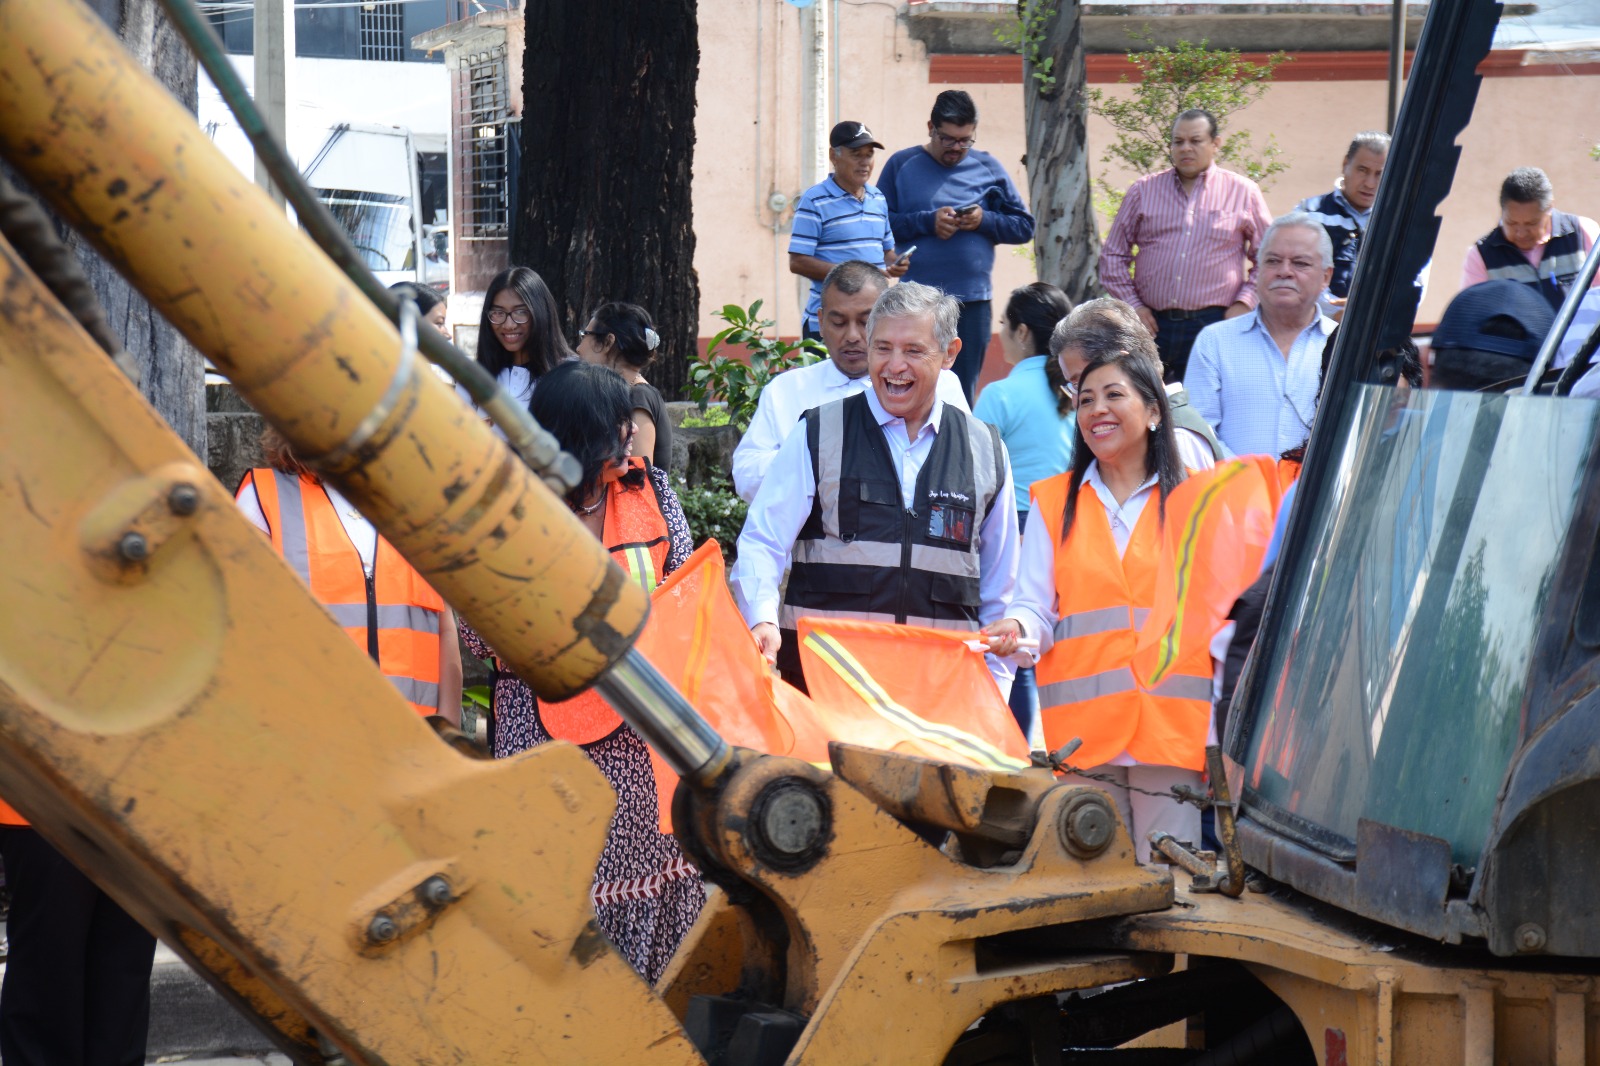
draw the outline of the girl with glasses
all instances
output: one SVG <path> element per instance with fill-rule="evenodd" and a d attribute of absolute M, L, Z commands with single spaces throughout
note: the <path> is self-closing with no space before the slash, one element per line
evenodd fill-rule
<path fill-rule="evenodd" d="M 488 286 L 478 332 L 477 359 L 517 401 L 525 406 L 531 401 L 537 379 L 560 363 L 575 358 L 561 331 L 556 303 L 542 278 L 529 267 L 513 267 L 497 275 Z"/>

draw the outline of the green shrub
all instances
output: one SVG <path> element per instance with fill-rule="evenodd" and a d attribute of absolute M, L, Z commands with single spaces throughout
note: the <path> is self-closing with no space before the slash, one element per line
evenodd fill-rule
<path fill-rule="evenodd" d="M 709 539 L 716 539 L 721 546 L 724 557 L 730 562 L 736 557 L 737 539 L 744 522 L 748 506 L 734 491 L 730 481 L 724 477 L 717 478 L 709 484 L 690 487 L 675 473 L 671 480 L 685 514 L 697 548 Z"/>
<path fill-rule="evenodd" d="M 687 391 L 699 404 L 704 415 L 713 399 L 726 401 L 729 420 L 742 432 L 748 425 L 756 410 L 760 392 L 773 377 L 786 369 L 812 364 L 827 354 L 824 345 L 809 339 L 791 343 L 765 334 L 775 326 L 775 321 L 757 317 L 763 301 L 758 300 L 746 309 L 734 304 L 725 305 L 716 315 L 730 324 L 712 338 L 704 355 L 692 359 Z M 722 354 L 721 349 L 728 345 L 744 347 L 748 352 L 749 363 Z"/>

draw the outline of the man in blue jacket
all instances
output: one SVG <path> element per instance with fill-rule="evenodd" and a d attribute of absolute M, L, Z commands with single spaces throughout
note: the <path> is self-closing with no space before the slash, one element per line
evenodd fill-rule
<path fill-rule="evenodd" d="M 953 368 L 970 404 L 992 335 L 991 276 L 997 244 L 1024 244 L 1033 238 L 1034 221 L 1008 174 L 994 156 L 974 148 L 979 115 L 971 96 L 963 90 L 946 90 L 937 97 L 928 124 L 929 142 L 898 151 L 887 160 L 877 183 L 885 198 L 896 243 L 901 250 L 916 245 L 905 279 L 939 288 L 959 300 L 961 350 Z"/>

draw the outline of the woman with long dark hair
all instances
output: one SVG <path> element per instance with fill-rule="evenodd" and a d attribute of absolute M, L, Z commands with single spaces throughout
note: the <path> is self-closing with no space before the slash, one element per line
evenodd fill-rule
<path fill-rule="evenodd" d="M 541 703 L 520 679 L 496 668 L 493 702 L 495 757 L 508 757 L 557 738 L 579 744 L 607 777 L 619 797 L 591 893 L 600 928 L 648 981 L 657 980 L 697 915 L 705 897 L 698 870 L 681 853 L 674 839 L 659 830 L 659 799 L 646 743 L 593 692 L 555 703 Z M 663 470 L 629 454 L 633 439 L 633 402 L 628 385 L 611 369 L 572 361 L 556 367 L 542 377 L 533 398 L 532 415 L 582 467 L 580 483 L 566 495 L 568 505 L 634 580 L 651 590 L 688 558 L 693 546 L 686 519 Z M 485 658 L 493 651 L 465 624 L 462 636 L 475 654 Z"/>
<path fill-rule="evenodd" d="M 529 404 L 537 381 L 553 367 L 576 357 L 564 338 L 555 301 L 541 277 L 533 269 L 518 266 L 503 271 L 492 280 L 486 292 L 477 341 L 477 359 L 497 380 L 499 385 L 524 405 Z"/>
<path fill-rule="evenodd" d="M 594 311 L 584 329 L 579 331 L 578 355 L 583 361 L 615 370 L 629 384 L 637 429 L 634 452 L 649 459 L 657 467 L 668 468 L 671 456 L 671 427 L 660 392 L 645 379 L 643 372 L 655 359 L 661 343 L 648 312 L 634 303 L 608 302 Z"/>
<path fill-rule="evenodd" d="M 1014 654 L 1022 637 L 1039 640 L 1037 677 L 1045 746 L 1054 751 L 1077 737 L 1083 744 L 1072 759 L 1116 800 L 1143 862 L 1150 857 L 1149 832 L 1162 829 L 1181 840 L 1199 840 L 1199 810 L 1165 798 L 1176 783 L 1198 787 L 1211 708 L 1211 666 L 1181 663 L 1152 689 L 1143 688 L 1131 669 L 1140 622 L 1153 605 L 1168 495 L 1186 477 L 1158 364 L 1141 353 L 1115 352 L 1091 359 L 1078 382 L 1073 466 L 1070 471 L 1035 484 L 1010 616 L 984 629 L 995 654 Z"/>

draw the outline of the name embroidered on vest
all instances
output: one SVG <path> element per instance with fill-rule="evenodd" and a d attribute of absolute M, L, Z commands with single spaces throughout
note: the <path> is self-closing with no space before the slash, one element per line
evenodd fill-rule
<path fill-rule="evenodd" d="M 1559 309 L 1569 287 L 1583 265 L 1582 233 L 1575 215 L 1557 211 L 1552 213 L 1550 239 L 1544 244 L 1541 260 L 1537 266 L 1529 262 L 1523 252 L 1510 241 L 1499 226 L 1475 243 L 1483 260 L 1488 280 L 1511 280 L 1532 286 L 1539 291 L 1554 308 Z"/>
<path fill-rule="evenodd" d="M 816 488 L 813 508 L 796 541 L 779 622 L 786 643 L 793 640 L 796 620 L 803 616 L 846 618 L 965 630 L 978 628 L 980 527 L 994 505 L 1003 475 L 1003 454 L 996 430 L 947 405 L 943 409 L 940 428 L 918 477 L 911 510 L 905 510 L 896 466 L 864 393 L 811 410 L 804 416 Z"/>

